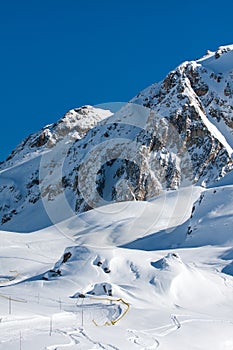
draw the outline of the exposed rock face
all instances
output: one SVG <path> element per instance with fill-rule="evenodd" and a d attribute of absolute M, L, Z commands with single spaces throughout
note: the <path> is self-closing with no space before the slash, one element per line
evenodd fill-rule
<path fill-rule="evenodd" d="M 185 62 L 167 76 L 163 82 L 156 84 L 140 93 L 133 101 L 141 104 L 152 109 L 167 118 L 178 132 L 186 147 L 191 158 L 195 175 L 195 181 L 206 183 L 206 184 L 223 176 L 232 169 L 233 123 L 233 101 L 232 97 L 233 75 L 233 66 L 230 70 L 224 71 L 230 59 L 232 67 L 233 63 L 232 47 L 224 47 L 217 50 L 215 54 L 211 54 L 205 58 L 191 62 Z M 216 63 L 220 62 L 216 67 Z"/>
<path fill-rule="evenodd" d="M 108 111 L 87 106 L 72 110 L 56 123 L 46 127 L 37 133 L 30 136 L 18 146 L 1 166 L 3 178 L 0 180 L 1 220 L 2 225 L 7 228 L 15 215 L 23 213 L 27 207 L 33 205 L 42 208 L 42 201 L 46 208 L 60 207 L 62 201 L 66 200 L 72 212 L 81 212 L 112 201 L 146 200 L 159 194 L 164 190 L 174 190 L 179 187 L 197 183 L 207 187 L 233 169 L 232 155 L 233 139 L 233 46 L 220 48 L 214 53 L 208 52 L 207 56 L 197 61 L 185 62 L 168 74 L 164 81 L 155 84 L 140 93 L 130 102 L 113 115 Z M 61 220 L 69 216 L 61 212 L 56 220 Z"/>

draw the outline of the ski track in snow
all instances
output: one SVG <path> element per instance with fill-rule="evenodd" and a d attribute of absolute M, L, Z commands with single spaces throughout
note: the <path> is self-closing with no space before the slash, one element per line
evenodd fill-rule
<path fill-rule="evenodd" d="M 157 349 L 160 345 L 159 341 L 154 337 L 150 335 L 149 336 L 145 333 L 141 331 L 132 331 L 132 330 L 128 332 L 130 332 L 134 335 L 133 336 L 128 338 L 129 341 L 134 344 L 138 346 L 141 346 L 140 350 L 152 350 Z"/>
<path fill-rule="evenodd" d="M 156 349 L 160 346 L 160 342 L 157 337 L 163 337 L 175 331 L 181 327 L 181 324 L 178 319 L 176 315 L 171 315 L 172 324 L 170 324 L 159 327 L 153 329 L 141 330 L 140 331 L 134 330 L 128 330 L 128 332 L 133 334 L 133 336 L 127 339 L 131 342 L 139 346 L 144 346 L 140 349 L 143 350 L 152 350 Z M 153 343 L 147 345 L 144 343 Z"/>
<path fill-rule="evenodd" d="M 153 350 L 159 348 L 163 344 L 160 338 L 165 337 L 174 332 L 179 330 L 183 325 L 190 323 L 197 323 L 200 325 L 202 322 L 207 323 L 228 324 L 233 326 L 233 321 L 219 319 L 197 318 L 191 318 L 180 321 L 177 317 L 188 317 L 183 315 L 176 316 L 178 315 L 171 315 L 171 322 L 173 323 L 151 329 L 137 330 L 128 329 L 128 333 L 133 334 L 127 339 L 132 343 L 138 346 L 142 346 L 139 350 Z M 233 349 L 233 342 L 232 347 L 228 349 Z"/>
<path fill-rule="evenodd" d="M 95 341 L 90 338 L 84 330 L 85 329 L 81 328 L 79 329 L 67 332 L 63 331 L 55 331 L 69 338 L 70 342 L 71 343 L 65 344 L 59 344 L 48 346 L 47 345 L 46 350 L 58 350 L 72 346 L 76 347 L 78 350 L 82 345 L 82 350 L 83 349 L 85 348 L 83 346 L 88 346 L 84 349 L 91 350 L 94 345 L 94 349 L 99 349 L 110 350 L 112 349 L 117 350 L 121 350 L 116 347 L 109 344 L 105 344 L 98 342 Z"/>
<path fill-rule="evenodd" d="M 89 350 L 95 349 L 114 350 L 121 350 L 118 348 L 110 344 L 106 344 L 101 342 L 95 341 L 88 335 L 84 328 L 80 327 L 80 328 L 67 331 L 55 328 L 51 331 L 50 335 L 54 335 L 58 334 L 68 338 L 69 342 L 67 343 L 62 343 L 45 346 L 45 350 L 58 350 L 71 347 L 76 349 Z M 6 326 L 6 323 L 8 323 L 8 331 L 11 330 L 11 339 L 15 339 L 18 337 L 18 333 L 17 326 L 21 325 L 21 331 L 23 332 L 25 326 L 25 333 L 27 328 L 30 324 L 30 332 L 34 333 L 35 332 L 39 335 L 45 335 L 45 332 L 48 333 L 48 329 L 50 318 L 45 316 L 43 317 L 30 317 L 22 319 L 23 318 L 2 322 L 2 319 L 0 319 L 0 326 Z M 0 331 L 0 346 L 2 337 Z"/>

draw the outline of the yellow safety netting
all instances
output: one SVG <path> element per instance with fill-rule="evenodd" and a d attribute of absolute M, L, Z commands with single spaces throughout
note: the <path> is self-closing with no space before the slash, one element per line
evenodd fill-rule
<path fill-rule="evenodd" d="M 118 322 L 126 315 L 130 308 L 130 307 L 129 303 L 128 303 L 121 298 L 113 299 L 115 298 L 100 298 L 90 297 L 90 299 L 101 301 L 99 300 L 105 301 L 112 302 L 116 302 L 121 303 L 125 306 L 126 306 L 125 310 L 121 313 L 119 317 L 114 320 L 106 321 L 104 325 L 107 326 L 114 325 Z M 92 321 L 96 326 L 100 326 L 99 325 L 94 318 Z"/>

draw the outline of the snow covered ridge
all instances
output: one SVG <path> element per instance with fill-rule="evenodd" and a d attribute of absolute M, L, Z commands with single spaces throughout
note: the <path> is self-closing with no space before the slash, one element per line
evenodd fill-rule
<path fill-rule="evenodd" d="M 233 167 L 232 153 L 233 139 L 233 45 L 219 48 L 215 53 L 210 52 L 200 60 L 183 63 L 173 71 L 161 82 L 153 85 L 140 93 L 127 104 L 119 105 L 115 114 L 110 110 L 116 110 L 114 104 L 100 108 L 88 106 L 72 110 L 56 123 L 48 126 L 30 136 L 18 146 L 1 166 L 0 193 L 0 223 L 4 229 L 12 229 L 17 216 L 26 217 L 32 210 L 38 213 L 43 213 L 43 220 L 37 222 L 39 228 L 70 217 L 75 214 L 113 202 L 137 200 L 148 200 L 168 190 L 175 190 L 181 187 L 195 184 L 210 187 L 231 171 Z M 18 226 L 19 231 L 24 229 Z"/>
<path fill-rule="evenodd" d="M 86 105 L 80 108 L 73 109 L 69 111 L 60 119 L 56 123 L 44 126 L 41 130 L 34 134 L 29 135 L 26 139 L 19 144 L 17 148 L 13 151 L 2 165 L 0 169 L 13 166 L 24 161 L 26 161 L 36 156 L 44 151 L 53 147 L 61 141 L 64 142 L 73 142 L 81 138 L 100 121 L 112 115 L 110 111 L 101 109 Z"/>
<path fill-rule="evenodd" d="M 217 73 L 221 73 L 228 72 L 232 71 L 233 67 L 233 45 L 229 45 L 227 46 L 223 46 L 219 47 L 217 51 L 215 52 L 208 51 L 206 56 L 205 56 L 197 61 L 199 63 L 205 67 L 209 68 Z"/>

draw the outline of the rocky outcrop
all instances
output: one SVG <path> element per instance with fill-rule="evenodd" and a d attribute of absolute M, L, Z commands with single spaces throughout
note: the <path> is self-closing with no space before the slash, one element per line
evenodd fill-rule
<path fill-rule="evenodd" d="M 65 143 L 71 143 L 82 138 L 83 136 L 99 122 L 112 114 L 110 111 L 92 107 L 93 106 L 84 106 L 79 108 L 73 109 L 68 112 L 60 119 L 55 123 L 46 126 L 36 133 L 30 135 L 24 140 L 18 146 L 8 157 L 5 162 L 1 163 L 0 169 L 3 169 L 14 166 L 22 161 L 31 159 L 47 150 L 51 149 L 60 142 Z"/>

